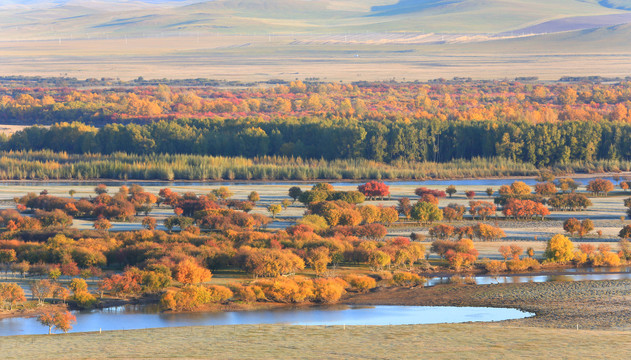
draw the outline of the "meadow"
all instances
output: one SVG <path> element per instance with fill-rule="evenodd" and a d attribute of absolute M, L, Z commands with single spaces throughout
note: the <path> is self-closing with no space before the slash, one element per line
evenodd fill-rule
<path fill-rule="evenodd" d="M 631 354 L 631 334 L 623 331 L 532 328 L 491 324 L 443 324 L 436 325 L 345 327 L 335 326 L 328 327 L 322 326 L 310 327 L 274 325 L 171 328 L 59 335 L 55 336 L 25 336 L 0 338 L 0 348 L 5 359 L 94 359 L 117 358 L 123 359 L 164 358 L 199 359 L 203 358 L 224 359 L 250 359 L 273 358 L 296 359 L 327 359 L 340 358 L 353 359 L 430 358 L 434 359 L 507 358 L 553 359 L 564 358 L 588 358 L 597 352 L 600 359 L 621 359 Z"/>
<path fill-rule="evenodd" d="M 68 40 L 0 41 L 0 50 L 4 55 L 3 74 L 12 75 L 56 76 L 62 74 L 83 79 L 107 77 L 129 80 L 141 76 L 152 79 L 169 78 L 204 78 L 246 81 L 277 79 L 287 80 L 316 78 L 326 81 L 341 81 L 430 80 L 439 78 L 470 77 L 477 79 L 502 79 L 520 76 L 534 76 L 546 81 L 555 80 L 567 75 L 584 76 L 598 75 L 611 77 L 628 76 L 627 66 L 631 51 L 616 39 L 628 38 L 628 28 L 602 30 L 593 34 L 578 30 L 573 33 L 492 39 L 479 37 L 481 41 L 467 42 L 467 37 L 456 38 L 453 43 L 443 43 L 445 36 L 440 35 L 418 42 L 392 40 L 389 34 L 374 34 L 369 41 L 355 43 L 335 35 L 239 35 L 205 34 L 200 36 L 183 34 L 164 37 Z M 617 38 L 610 41 L 607 37 L 610 33 Z"/>

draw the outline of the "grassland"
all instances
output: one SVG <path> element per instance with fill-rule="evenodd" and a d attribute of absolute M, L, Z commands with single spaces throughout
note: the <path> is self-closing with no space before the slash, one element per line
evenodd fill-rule
<path fill-rule="evenodd" d="M 46 336 L 27 336 L 0 338 L 0 347 L 4 359 L 151 359 L 163 358 L 206 359 L 331 359 L 335 358 L 356 359 L 416 359 L 420 358 L 457 359 L 485 358 L 490 359 L 523 358 L 535 359 L 590 358 L 596 354 L 601 359 L 621 359 L 631 354 L 631 334 L 627 332 L 532 328 L 505 326 L 493 324 L 460 324 L 456 325 L 420 325 L 381 327 L 377 326 L 361 327 L 307 327 L 274 325 L 198 327 L 171 328 Z"/>
<path fill-rule="evenodd" d="M 416 44 L 391 42 L 386 34 L 374 34 L 369 43 L 354 44 L 336 40 L 338 36 L 316 36 L 317 43 L 311 35 L 224 35 L 178 36 L 128 39 L 15 41 L 0 41 L 0 50 L 3 54 L 3 75 L 57 76 L 63 74 L 81 79 L 108 77 L 128 80 L 143 76 L 147 78 L 205 78 L 244 81 L 264 81 L 273 78 L 288 80 L 312 78 L 329 81 L 347 81 L 418 80 L 424 81 L 438 78 L 469 77 L 476 79 L 499 79 L 520 76 L 534 76 L 544 80 L 556 80 L 565 75 L 578 76 L 600 75 L 610 77 L 627 76 L 631 49 L 615 39 L 628 38 L 628 28 L 604 30 L 592 37 L 582 31 L 553 35 L 543 35 L 490 40 L 482 37 L 482 41 L 448 44 L 442 43 L 443 36 L 439 35 L 435 42 Z M 612 41 L 608 40 L 607 33 L 611 33 Z"/>

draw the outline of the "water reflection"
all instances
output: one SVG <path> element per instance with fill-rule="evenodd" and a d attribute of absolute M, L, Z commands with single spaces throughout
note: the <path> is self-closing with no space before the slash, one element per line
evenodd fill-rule
<path fill-rule="evenodd" d="M 260 311 L 182 313 L 160 313 L 155 305 L 131 305 L 127 306 L 98 310 L 76 312 L 77 322 L 72 332 L 83 332 L 105 330 L 122 330 L 165 327 L 213 325 L 274 324 L 309 325 L 393 325 L 416 324 L 454 323 L 477 321 L 499 321 L 529 317 L 533 314 L 514 309 L 495 308 L 459 307 L 388 306 L 328 306 L 305 308 L 289 308 Z M 47 334 L 47 328 L 38 323 L 35 318 L 15 318 L 0 320 L 0 336 L 36 334 Z"/>

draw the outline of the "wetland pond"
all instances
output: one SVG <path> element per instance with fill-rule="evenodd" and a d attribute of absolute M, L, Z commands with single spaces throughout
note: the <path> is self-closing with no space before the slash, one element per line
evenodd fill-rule
<path fill-rule="evenodd" d="M 161 313 L 156 303 L 148 305 L 132 305 L 88 311 L 76 311 L 77 322 L 71 332 L 86 332 L 104 330 L 122 330 L 169 327 L 229 325 L 279 324 L 313 326 L 350 325 L 400 325 L 499 321 L 526 318 L 535 314 L 508 308 L 460 307 L 398 306 L 349 306 L 345 305 L 274 309 L 269 310 L 213 312 L 175 313 Z M 47 334 L 48 328 L 38 323 L 36 318 L 11 318 L 0 320 L 0 336 Z"/>

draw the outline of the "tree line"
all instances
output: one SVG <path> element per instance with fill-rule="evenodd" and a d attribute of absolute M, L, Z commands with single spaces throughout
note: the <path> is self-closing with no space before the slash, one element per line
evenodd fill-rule
<path fill-rule="evenodd" d="M 49 127 L 28 127 L 0 141 L 0 149 L 9 151 L 20 150 L 49 150 L 74 154 L 111 154 L 117 152 L 133 154 L 197 154 L 219 156 L 281 156 L 331 160 L 340 159 L 366 159 L 382 162 L 406 161 L 427 162 L 446 162 L 463 159 L 500 157 L 515 161 L 533 164 L 539 167 L 576 162 L 592 162 L 600 159 L 617 160 L 631 159 L 631 125 L 619 122 L 596 122 L 578 121 L 554 123 L 498 122 L 485 121 L 475 122 L 446 122 L 438 120 L 419 120 L 403 122 L 386 122 L 309 118 L 269 121 L 260 121 L 250 118 L 220 120 L 209 119 L 161 121 L 146 125 L 130 125 L 110 124 L 99 129 L 79 123 L 62 123 Z"/>

